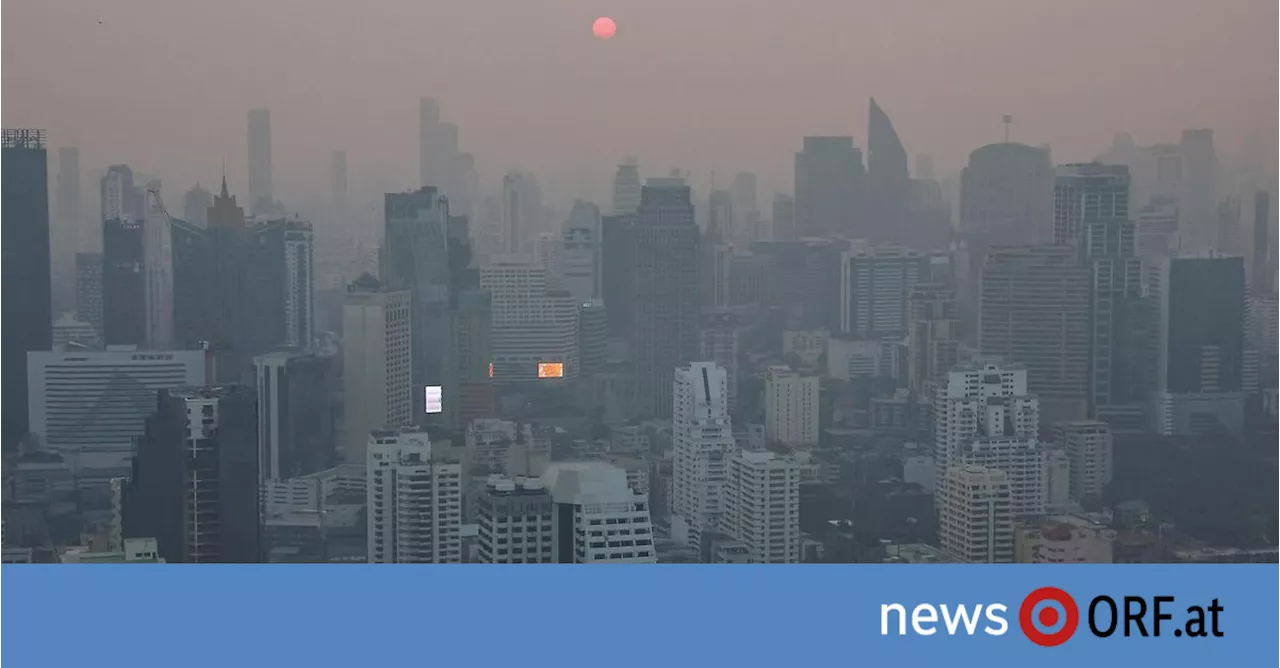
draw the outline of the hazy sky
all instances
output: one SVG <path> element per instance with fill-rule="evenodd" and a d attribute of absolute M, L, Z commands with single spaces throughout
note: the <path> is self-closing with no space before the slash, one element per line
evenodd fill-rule
<path fill-rule="evenodd" d="M 463 150 L 475 153 L 482 176 L 490 182 L 511 166 L 534 171 L 547 187 L 571 195 L 590 190 L 603 197 L 618 157 L 635 153 L 649 176 L 679 165 L 703 183 L 713 168 L 725 183 L 737 169 L 760 173 L 762 198 L 775 188 L 790 190 L 792 156 L 805 134 L 851 134 L 864 146 L 868 96 L 874 95 L 891 116 L 910 154 L 931 152 L 943 172 L 959 168 L 972 148 L 1001 138 L 1000 115 L 1015 115 L 1014 139 L 1052 145 L 1056 162 L 1092 158 L 1117 130 L 1131 130 L 1139 142 L 1175 141 L 1183 127 L 1214 127 L 1220 152 L 1275 166 L 1277 152 L 1277 3 L 1273 0 L 879 0 L 274 0 L 7 0 L 3 6 L 3 125 L 47 127 L 53 145 L 79 144 L 86 170 L 121 161 L 165 179 L 166 191 L 215 180 L 225 158 L 232 187 L 245 191 L 245 113 L 254 105 L 271 108 L 276 194 L 284 199 L 327 192 L 329 153 L 346 148 L 353 188 L 407 188 L 417 179 L 417 99 L 428 94 L 440 100 L 445 119 L 460 123 Z M 592 38 L 589 25 L 600 14 L 616 18 L 619 35 L 608 42 Z"/>

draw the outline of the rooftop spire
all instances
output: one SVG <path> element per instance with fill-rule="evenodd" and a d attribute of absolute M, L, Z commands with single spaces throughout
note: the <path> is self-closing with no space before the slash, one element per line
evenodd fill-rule
<path fill-rule="evenodd" d="M 222 165 L 222 173 L 221 188 L 220 197 L 225 198 L 229 197 L 229 195 L 226 178 L 225 158 Z"/>

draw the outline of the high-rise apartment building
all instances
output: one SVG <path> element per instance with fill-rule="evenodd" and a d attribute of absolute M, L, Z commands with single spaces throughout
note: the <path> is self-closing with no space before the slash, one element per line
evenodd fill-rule
<path fill-rule="evenodd" d="M 458 563 L 462 562 L 461 539 L 462 467 L 460 462 L 446 460 L 434 455 L 428 435 L 408 427 L 392 430 L 374 430 L 368 434 L 367 457 L 367 557 L 369 563 Z"/>
<path fill-rule="evenodd" d="M 642 181 L 638 169 L 638 164 L 635 158 L 627 157 L 618 166 L 615 174 L 613 188 L 613 209 L 612 213 L 616 216 L 621 215 L 633 215 L 638 212 L 641 200 Z"/>
<path fill-rule="evenodd" d="M 765 451 L 749 451 L 735 448 L 727 458 L 726 473 L 723 489 L 723 506 L 722 533 L 745 546 L 746 562 L 751 563 L 801 563 L 800 499 L 801 466 L 794 458 Z"/>
<path fill-rule="evenodd" d="M 861 230 L 861 216 L 864 203 L 865 175 L 861 151 L 855 148 L 851 137 L 805 137 L 802 151 L 796 153 L 794 174 L 795 190 L 795 227 L 797 236 L 857 236 Z"/>
<path fill-rule="evenodd" d="M 1053 241 L 1058 244 L 1080 244 L 1087 224 L 1094 221 L 1129 220 L 1130 177 L 1127 165 L 1104 165 L 1096 163 L 1060 165 L 1055 172 L 1053 210 Z"/>
<path fill-rule="evenodd" d="M 51 312 L 51 293 L 49 219 L 49 166 L 45 152 L 45 132 L 37 129 L 0 129 L 0 286 L 0 323 L 0 386 L 0 444 L 13 444 L 27 435 L 27 352 L 48 350 L 52 345 L 54 322 Z"/>
<path fill-rule="evenodd" d="M 1034 440 L 1039 428 L 1039 404 L 1037 398 L 1028 393 L 1028 371 L 1024 366 L 984 361 L 951 369 L 937 388 L 932 402 L 935 463 L 940 487 L 947 469 L 963 465 L 963 458 L 968 445 L 974 438 L 988 436 L 997 437 L 1008 436 Z"/>
<path fill-rule="evenodd" d="M 170 349 L 174 342 L 174 313 L 173 309 L 174 287 L 172 238 L 169 217 L 162 206 L 159 197 L 159 181 L 148 182 L 143 204 L 143 266 L 145 314 L 145 344 L 152 349 Z"/>
<path fill-rule="evenodd" d="M 871 245 L 855 244 L 853 249 L 843 252 L 840 275 L 840 332 L 863 339 L 902 338 L 907 332 L 909 317 L 908 300 L 916 283 L 927 281 L 929 273 L 929 257 L 919 252 L 893 245 Z"/>
<path fill-rule="evenodd" d="M 598 298 L 579 302 L 578 307 L 579 376 L 588 377 L 603 370 L 607 362 L 608 328 L 608 314 L 604 302 Z"/>
<path fill-rule="evenodd" d="M 552 515 L 554 538 L 552 563 L 656 563 L 657 559 L 653 536 L 648 494 L 637 492 L 629 485 L 626 470 L 601 462 L 553 462 L 542 475 L 545 486 L 551 491 L 554 508 Z"/>
<path fill-rule="evenodd" d="M 518 477 L 514 479 L 494 475 L 490 477 L 476 497 L 478 533 L 478 547 L 477 560 L 481 563 L 509 564 L 514 563 L 551 563 L 555 536 L 553 525 L 554 503 L 550 492 L 539 478 Z"/>
<path fill-rule="evenodd" d="M 698 352 L 698 329 L 700 324 L 699 231 L 695 221 L 690 189 L 682 178 L 649 179 L 643 188 L 641 205 L 631 236 L 630 305 L 632 309 L 632 354 L 635 362 L 638 403 L 642 413 L 663 416 L 671 414 L 671 385 L 675 369 L 693 360 Z"/>
<path fill-rule="evenodd" d="M 1070 497 L 1078 502 L 1091 504 L 1100 502 L 1106 485 L 1111 482 L 1113 470 L 1113 437 L 1108 424 L 1100 421 L 1071 421 L 1054 424 L 1054 441 L 1060 447 L 1065 449 L 1069 462 L 1069 483 Z"/>
<path fill-rule="evenodd" d="M 770 441 L 776 441 L 791 447 L 814 446 L 819 442 L 819 395 L 820 379 L 816 376 L 805 376 L 785 366 L 771 366 L 766 370 L 764 403 L 765 415 L 765 438 Z"/>
<path fill-rule="evenodd" d="M 557 255 L 558 279 L 561 286 L 576 300 L 585 301 L 600 297 L 600 217 L 598 208 L 593 204 L 577 200 L 564 226 Z"/>
<path fill-rule="evenodd" d="M 710 312 L 703 314 L 700 336 L 700 349 L 698 359 L 712 362 L 726 371 L 726 399 L 728 412 L 732 413 L 737 408 L 738 361 L 742 331 L 742 322 L 739 315 L 729 312 Z"/>
<path fill-rule="evenodd" d="M 939 545 L 946 554 L 957 561 L 967 563 L 1012 563 L 1014 555 L 1014 531 L 1010 483 L 1005 472 L 974 465 L 950 468 L 945 474 L 945 484 L 940 488 L 938 498 L 939 532 Z"/>
<path fill-rule="evenodd" d="M 309 352 L 277 351 L 255 358 L 258 410 L 258 432 L 259 474 L 261 482 L 297 477 L 325 469 L 336 464 L 335 414 L 338 410 L 336 357 Z"/>
<path fill-rule="evenodd" d="M 410 292 L 386 290 L 372 275 L 364 274 L 349 286 L 343 305 L 343 361 L 345 433 L 341 444 L 346 463 L 364 462 L 369 432 L 375 429 L 409 423 L 413 416 L 411 371 L 413 364 L 411 325 L 412 300 Z"/>
<path fill-rule="evenodd" d="M 270 113 L 268 109 L 250 109 L 247 118 L 249 194 L 250 208 L 254 216 L 275 213 L 275 201 L 273 189 L 270 126 Z"/>
<path fill-rule="evenodd" d="M 493 379 L 500 381 L 536 381 L 540 379 L 576 378 L 578 373 L 578 302 L 564 290 L 548 290 L 546 269 L 529 262 L 527 255 L 490 256 L 490 263 L 480 269 L 480 288 L 492 294 L 492 345 Z"/>
<path fill-rule="evenodd" d="M 161 391 L 154 414 L 146 420 L 145 434 L 140 438 L 124 505 L 124 537 L 156 537 L 160 555 L 167 563 L 255 563 L 262 560 L 260 490 L 257 471 L 256 404 L 252 388 L 236 385 L 224 385 L 213 388 L 185 387 Z"/>
<path fill-rule="evenodd" d="M 980 300 L 979 347 L 982 355 L 1025 365 L 1028 373 L 1030 393 L 1039 396 L 1042 411 L 1049 422 L 1084 418 L 1087 412 L 1089 377 L 1090 336 L 1089 332 L 1090 280 L 1089 271 L 1081 265 L 1075 247 L 1063 245 L 991 248 L 982 271 Z"/>
<path fill-rule="evenodd" d="M 672 433 L 674 455 L 672 493 L 672 514 L 687 526 L 690 545 L 698 548 L 707 535 L 718 530 L 724 510 L 723 488 L 726 474 L 726 462 L 735 446 L 727 403 L 727 375 L 724 369 L 712 362 L 697 362 L 675 370 Z"/>
<path fill-rule="evenodd" d="M 103 351 L 33 352 L 28 355 L 29 430 L 38 437 L 42 446 L 60 453 L 81 472 L 95 471 L 119 475 L 127 473 L 130 458 L 134 455 L 134 439 L 143 434 L 145 420 L 154 410 L 157 391 L 205 384 L 206 360 L 203 351 L 143 351 L 127 347 Z"/>
<path fill-rule="evenodd" d="M 316 341 L 315 324 L 313 268 L 314 264 L 313 233 L 311 224 L 301 221 L 284 221 L 278 233 L 283 234 L 284 300 L 284 343 L 290 346 L 305 348 L 312 346 Z"/>

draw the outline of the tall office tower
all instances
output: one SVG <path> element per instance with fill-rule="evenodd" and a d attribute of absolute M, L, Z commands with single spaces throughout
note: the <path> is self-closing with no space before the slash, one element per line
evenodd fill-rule
<path fill-rule="evenodd" d="M 284 290 L 285 344 L 306 349 L 315 343 L 314 289 L 313 268 L 314 263 L 313 230 L 310 223 L 299 221 L 285 221 L 278 232 L 283 234 L 284 255 L 283 262 L 285 272 Z"/>
<path fill-rule="evenodd" d="M 198 183 L 186 192 L 183 199 L 184 222 L 203 228 L 208 225 L 208 211 L 214 204 L 212 193 L 204 189 Z"/>
<path fill-rule="evenodd" d="M 330 183 L 330 204 L 332 208 L 331 217 L 338 226 L 346 226 L 349 222 L 347 218 L 348 212 L 348 181 L 347 158 L 346 152 L 342 150 L 334 150 L 331 157 Z"/>
<path fill-rule="evenodd" d="M 863 339 L 901 338 L 906 334 L 909 317 L 908 298 L 916 284 L 927 280 L 929 273 L 929 257 L 919 252 L 893 245 L 856 245 L 842 254 L 840 276 L 840 332 Z"/>
<path fill-rule="evenodd" d="M 601 258 L 600 265 L 602 297 L 608 310 L 609 328 L 611 337 L 622 338 L 631 336 L 634 330 L 634 308 L 632 301 L 634 294 L 634 238 L 636 219 L 634 215 L 601 217 Z"/>
<path fill-rule="evenodd" d="M 1277 358 L 1280 354 L 1280 298 L 1275 291 L 1254 293 L 1248 297 L 1246 315 L 1246 348 L 1251 348 L 1259 352 L 1262 368 L 1270 370 L 1277 362 Z M 1268 372 L 1269 376 L 1274 377 L 1275 374 Z"/>
<path fill-rule="evenodd" d="M 1112 481 L 1113 463 L 1113 440 L 1111 431 L 1106 423 L 1098 421 L 1068 421 L 1054 424 L 1054 443 L 1066 450 L 1069 461 L 1069 483 L 1070 497 L 1078 502 L 1093 506 L 1101 502 L 1105 486 Z"/>
<path fill-rule="evenodd" d="M 1158 306 L 1158 343 L 1156 357 L 1156 430 L 1162 434 L 1240 432 L 1243 420 L 1243 372 L 1245 297 L 1243 258 L 1238 257 L 1209 256 L 1167 258 L 1155 264 L 1150 284 Z"/>
<path fill-rule="evenodd" d="M 747 563 L 801 563 L 800 499 L 801 466 L 794 458 L 781 456 L 768 451 L 747 451 L 735 448 L 727 458 L 727 470 L 723 487 L 723 515 L 721 526 L 722 532 L 745 547 Z"/>
<path fill-rule="evenodd" d="M 787 241 L 796 239 L 795 200 L 789 194 L 777 193 L 774 197 L 772 207 L 773 215 L 772 228 L 772 239 L 776 241 Z"/>
<path fill-rule="evenodd" d="M 1144 294 L 1142 261 L 1137 255 L 1135 223 L 1123 218 L 1086 219 L 1081 230 L 1082 256 L 1091 275 L 1090 294 L 1090 412 L 1093 417 L 1115 425 L 1118 429 L 1141 430 L 1144 401 L 1152 388 L 1149 383 L 1150 373 L 1143 360 L 1156 336 L 1153 306 Z"/>
<path fill-rule="evenodd" d="M 642 184 L 636 159 L 632 157 L 626 157 L 617 167 L 614 179 L 613 192 L 613 215 L 617 216 L 637 214 L 640 205 Z"/>
<path fill-rule="evenodd" d="M 143 231 L 143 271 L 145 286 L 145 343 L 152 349 L 167 349 L 172 347 L 174 342 L 173 283 L 173 256 L 171 228 L 169 218 L 159 199 L 159 181 L 151 181 L 144 196 Z"/>
<path fill-rule="evenodd" d="M 438 138 L 440 119 L 440 111 L 437 102 L 431 98 L 419 98 L 419 149 L 420 175 L 419 186 L 424 187 L 443 187 L 443 166 L 439 162 L 439 156 L 435 149 Z"/>
<path fill-rule="evenodd" d="M 737 406 L 738 361 L 742 328 L 741 318 L 737 314 L 729 312 L 708 312 L 703 314 L 700 336 L 700 347 L 698 359 L 708 360 L 726 371 L 726 408 L 731 414 Z"/>
<path fill-rule="evenodd" d="M 765 436 L 767 440 L 779 442 L 790 447 L 817 446 L 819 438 L 819 378 L 815 376 L 805 376 L 785 366 L 769 366 L 765 375 Z"/>
<path fill-rule="evenodd" d="M 1234 254 L 1244 254 L 1244 242 L 1240 228 L 1241 218 L 1241 199 L 1237 196 L 1230 196 L 1220 199 L 1217 206 L 1216 235 L 1213 248 L 1220 252 Z"/>
<path fill-rule="evenodd" d="M 255 215 L 269 214 L 275 210 L 275 201 L 273 189 L 270 126 L 270 113 L 268 109 L 251 109 L 247 115 L 248 166 L 250 210 Z"/>
<path fill-rule="evenodd" d="M 453 321 L 453 337 L 451 348 L 456 382 L 444 388 L 444 412 L 447 425 L 463 425 L 476 418 L 493 415 L 495 398 L 489 367 L 492 357 L 492 296 L 486 291 L 468 288 L 458 292 Z"/>
<path fill-rule="evenodd" d="M 552 521 L 554 541 L 552 555 L 552 563 L 657 563 L 654 545 L 648 494 L 636 492 L 629 484 L 625 470 L 603 462 L 552 462 L 542 476 L 544 483 L 551 493 L 554 506 Z"/>
<path fill-rule="evenodd" d="M 949 469 L 945 475 L 947 484 L 940 489 L 937 506 L 939 510 L 939 544 L 944 553 L 957 561 L 965 563 L 1013 563 L 1014 537 L 1011 489 L 1008 478 L 1003 471 L 972 465 Z"/>
<path fill-rule="evenodd" d="M 1179 216 L 1177 203 L 1173 201 L 1163 201 L 1142 208 L 1134 216 L 1136 232 L 1136 242 L 1138 255 L 1145 259 L 1156 259 L 1176 253 L 1180 245 L 1178 232 Z"/>
<path fill-rule="evenodd" d="M 1203 251 L 1213 248 L 1216 237 L 1216 202 L 1215 173 L 1218 168 L 1214 145 L 1213 129 L 1193 129 L 1183 131 L 1178 148 L 1182 161 L 1183 182 L 1179 199 L 1180 231 L 1184 251 Z"/>
<path fill-rule="evenodd" d="M 1254 212 L 1253 235 L 1250 274 L 1250 290 L 1255 293 L 1274 292 L 1276 285 L 1276 277 L 1269 261 L 1269 247 L 1268 230 L 1270 222 L 1269 192 L 1260 190 L 1255 193 L 1254 200 Z"/>
<path fill-rule="evenodd" d="M 80 249 L 96 248 L 85 235 L 88 230 L 83 229 L 83 220 L 81 190 L 81 177 L 79 152 L 77 147 L 60 147 L 58 153 L 58 169 L 56 185 L 56 214 L 62 233 L 63 242 L 54 246 L 61 246 L 62 252 L 68 255 Z"/>
<path fill-rule="evenodd" d="M 523 175 L 518 172 L 511 172 L 504 176 L 502 194 L 502 225 L 505 253 L 515 254 L 524 252 L 531 225 L 523 218 L 529 206 L 523 201 L 524 195 Z"/>
<path fill-rule="evenodd" d="M 1030 392 L 1038 396 L 1047 422 L 1082 419 L 1087 415 L 1089 389 L 1090 321 L 1090 271 L 1080 264 L 1076 250 L 1072 246 L 1041 245 L 992 248 L 987 256 L 981 276 L 979 327 L 979 346 L 981 355 L 1027 365 Z"/>
<path fill-rule="evenodd" d="M 708 228 L 707 234 L 703 236 L 700 276 L 701 285 L 700 290 L 703 309 L 715 309 L 729 307 L 732 303 L 731 289 L 732 283 L 732 270 L 734 254 L 734 246 L 721 242 L 719 235 L 714 234 L 713 228 Z"/>
<path fill-rule="evenodd" d="M 674 379 L 672 438 L 674 454 L 673 473 L 673 515 L 681 520 L 687 528 L 690 547 L 700 547 L 704 538 L 719 529 L 723 511 L 723 489 L 726 474 L 725 463 L 735 446 L 727 401 L 727 375 L 725 370 L 712 362 L 696 362 L 675 370 Z"/>
<path fill-rule="evenodd" d="M 492 474 L 476 497 L 478 523 L 478 562 L 502 564 L 521 563 L 551 563 L 554 540 L 552 517 L 554 506 L 551 494 L 540 478 L 506 478 Z"/>
<path fill-rule="evenodd" d="M 563 229 L 557 261 L 561 285 L 577 300 L 589 300 L 600 296 L 600 217 L 598 208 L 592 203 L 576 201 Z"/>
<path fill-rule="evenodd" d="M 727 190 L 712 189 L 709 194 L 708 205 L 708 218 L 706 230 L 706 234 L 713 235 L 718 239 L 731 242 L 735 237 L 735 221 L 731 192 Z"/>
<path fill-rule="evenodd" d="M 255 358 L 257 396 L 259 472 L 260 482 L 298 477 L 328 468 L 337 463 L 335 415 L 338 395 L 336 357 L 309 352 L 276 351 Z"/>
<path fill-rule="evenodd" d="M 395 291 L 387 289 L 366 272 L 348 287 L 343 306 L 343 361 L 345 434 L 342 443 L 344 460 L 349 464 L 364 461 L 369 431 L 379 428 L 407 424 L 413 417 L 411 371 L 413 364 L 411 325 L 412 298 L 409 290 Z"/>
<path fill-rule="evenodd" d="M 740 172 L 735 175 L 730 187 L 731 198 L 732 226 L 733 234 L 726 235 L 725 239 L 731 243 L 738 243 L 750 240 L 756 240 L 756 232 L 752 228 L 760 218 L 757 191 L 757 178 L 755 174 L 750 172 Z"/>
<path fill-rule="evenodd" d="M 693 360 L 699 351 L 698 329 L 700 323 L 699 238 L 689 186 L 680 178 L 648 179 L 642 190 L 642 200 L 633 233 L 631 306 L 634 310 L 633 321 L 632 353 L 636 366 L 638 404 L 642 412 L 660 416 L 671 415 L 670 391 L 674 370 Z"/>
<path fill-rule="evenodd" d="M 141 220 L 143 205 L 143 190 L 134 186 L 133 173 L 127 165 L 111 165 L 101 180 L 101 220 L 122 219 Z"/>
<path fill-rule="evenodd" d="M 905 242 L 901 237 L 901 227 L 906 218 L 910 180 L 907 154 L 889 118 L 872 97 L 869 104 L 866 183 L 867 187 L 866 236 L 874 240 L 894 240 Z"/>
<path fill-rule="evenodd" d="M 527 262 L 527 256 L 491 256 L 490 263 L 480 269 L 480 288 L 492 294 L 492 346 L 493 378 L 498 381 L 517 382 L 545 379 L 576 378 L 578 374 L 578 360 L 577 301 L 564 290 L 548 290 L 546 269 Z"/>
<path fill-rule="evenodd" d="M 975 439 L 1004 437 L 1034 439 L 1039 430 L 1039 402 L 1035 396 L 1028 394 L 1028 370 L 1022 365 L 996 363 L 988 361 L 952 368 L 937 388 L 933 402 L 934 458 L 940 486 L 948 468 L 957 467 L 963 464 L 970 443 Z"/>
<path fill-rule="evenodd" d="M 38 437 L 43 447 L 62 453 L 85 476 L 91 471 L 109 475 L 127 475 L 130 459 L 134 453 L 133 439 L 142 435 L 146 417 L 154 410 L 156 391 L 191 385 L 204 385 L 207 361 L 202 351 L 142 352 L 132 348 L 103 351 L 33 352 L 29 354 L 27 388 L 30 395 L 30 431 Z"/>
<path fill-rule="evenodd" d="M 1056 169 L 1054 183 L 1054 244 L 1075 244 L 1080 243 L 1086 224 L 1094 220 L 1129 220 L 1129 201 L 1130 179 L 1128 166 L 1122 165 L 1103 165 L 1096 163 L 1062 165 Z"/>
<path fill-rule="evenodd" d="M 126 217 L 103 220 L 103 255 L 102 278 L 103 304 L 103 334 L 106 345 L 126 345 L 145 346 L 147 342 L 147 311 L 145 263 L 145 242 L 144 225 L 141 220 Z"/>
<path fill-rule="evenodd" d="M 863 235 L 862 212 L 864 205 L 864 170 L 861 151 L 854 147 L 852 137 L 805 137 L 802 151 L 796 153 L 794 174 L 795 196 L 795 227 L 797 237 L 830 236 L 857 237 Z"/>
<path fill-rule="evenodd" d="M 842 310 L 841 302 L 843 290 L 841 276 L 844 252 L 851 249 L 853 242 L 845 240 L 807 238 L 790 241 L 758 242 L 751 245 L 751 251 L 763 264 L 762 299 L 764 307 L 786 313 L 793 322 L 791 326 L 809 329 L 839 330 Z M 750 260 L 746 261 L 747 267 L 739 263 L 741 256 L 735 256 L 735 268 L 751 271 Z M 735 276 L 735 285 L 740 283 Z"/>
<path fill-rule="evenodd" d="M 601 299 L 592 299 L 578 302 L 579 376 L 588 377 L 603 370 L 607 362 L 608 324 L 607 308 Z"/>
<path fill-rule="evenodd" d="M 76 319 L 90 324 L 101 338 L 103 322 L 103 253 L 76 253 Z"/>
<path fill-rule="evenodd" d="M 367 457 L 367 557 L 369 563 L 461 563 L 462 485 L 462 468 L 460 463 L 435 456 L 427 434 L 407 428 L 373 430 L 368 434 Z"/>
<path fill-rule="evenodd" d="M 959 363 L 958 324 L 954 291 L 941 283 L 919 283 L 914 286 L 908 297 L 907 351 L 908 355 L 908 387 L 914 392 L 922 392 L 928 383 L 942 377 Z"/>
<path fill-rule="evenodd" d="M 961 172 L 960 189 L 959 233 L 967 249 L 968 265 L 962 269 L 957 292 L 962 322 L 968 332 L 973 333 L 977 318 L 979 279 L 988 249 L 994 245 L 1018 245 L 1046 243 L 1053 239 L 1053 207 L 1054 173 L 1048 153 L 1040 148 L 1008 142 L 981 147 L 970 154 L 968 164 Z"/>
<path fill-rule="evenodd" d="M 915 170 L 914 178 L 922 180 L 931 180 L 935 179 L 935 171 L 933 155 L 924 153 L 919 153 L 915 155 Z"/>
<path fill-rule="evenodd" d="M 449 336 L 452 329 L 449 317 L 452 272 L 450 266 L 448 235 L 448 200 L 434 187 L 425 187 L 409 193 L 389 193 L 385 195 L 385 214 L 383 282 L 391 289 L 409 291 L 412 296 L 413 375 L 412 384 L 415 394 L 421 393 L 426 386 L 443 386 L 449 384 L 446 380 Z M 411 418 L 401 424 L 412 424 Z"/>
<path fill-rule="evenodd" d="M 225 385 L 212 388 L 184 387 L 160 391 L 154 414 L 147 418 L 124 500 L 124 537 L 156 537 L 161 557 L 168 563 L 255 563 L 262 560 L 260 529 L 260 491 L 257 468 L 255 400 L 253 390 L 247 386 Z"/>

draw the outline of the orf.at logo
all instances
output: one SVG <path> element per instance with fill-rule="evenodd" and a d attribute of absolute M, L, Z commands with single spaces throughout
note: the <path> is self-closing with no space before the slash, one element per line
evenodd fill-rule
<path fill-rule="evenodd" d="M 1042 587 L 1034 591 L 1025 598 L 1019 609 L 1019 624 L 1026 637 L 1038 645 L 1049 647 L 1061 645 L 1071 638 L 1076 631 L 1079 621 L 1079 610 L 1073 598 L 1063 590 L 1052 587 Z"/>

